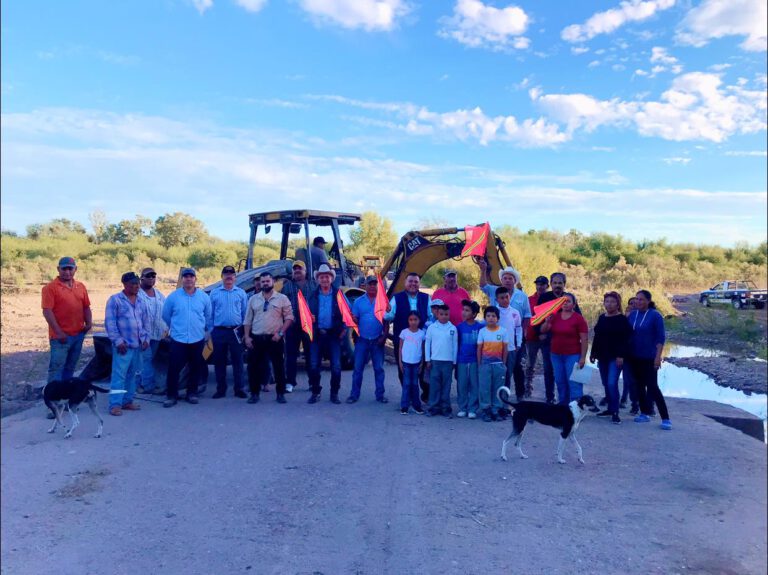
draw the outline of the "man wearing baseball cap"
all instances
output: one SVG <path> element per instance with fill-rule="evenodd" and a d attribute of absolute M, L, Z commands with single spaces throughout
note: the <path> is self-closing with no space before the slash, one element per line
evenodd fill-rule
<path fill-rule="evenodd" d="M 92 315 L 88 293 L 85 285 L 74 279 L 77 268 L 75 260 L 71 257 L 62 257 L 57 264 L 58 276 L 42 288 L 42 313 L 48 325 L 49 338 L 51 350 L 47 381 L 72 379 L 79 360 L 85 335 L 92 327 Z"/>
<path fill-rule="evenodd" d="M 310 343 L 309 336 L 302 330 L 299 314 L 298 295 L 299 291 L 308 300 L 311 290 L 311 281 L 307 278 L 306 265 L 302 260 L 296 259 L 292 265 L 292 277 L 284 281 L 281 293 L 289 298 L 294 314 L 294 321 L 285 332 L 286 393 L 291 393 L 297 384 L 296 378 L 297 374 L 297 362 L 300 346 L 303 350 L 303 354 L 306 368 L 309 368 L 309 357 Z"/>
<path fill-rule="evenodd" d="M 432 296 L 433 300 L 438 299 L 448 306 L 450 311 L 449 320 L 455 327 L 463 321 L 462 316 L 462 301 L 472 299 L 467 291 L 458 285 L 456 270 L 448 268 L 444 272 L 444 285 L 435 291 Z"/>
<path fill-rule="evenodd" d="M 162 318 L 162 312 L 166 297 L 160 290 L 155 288 L 158 273 L 151 267 L 146 267 L 140 271 L 140 284 L 139 297 L 144 303 L 147 309 L 148 322 L 147 329 L 150 335 L 150 346 L 142 352 L 142 368 L 140 376 L 140 385 L 137 389 L 139 393 L 160 395 L 165 393 L 165 385 L 156 385 L 153 360 L 158 351 L 161 340 L 165 338 L 167 331 L 167 326 Z"/>
<path fill-rule="evenodd" d="M 245 291 L 235 285 L 236 271 L 232 265 L 223 266 L 221 274 L 221 285 L 211 291 L 210 296 L 213 324 L 212 339 L 214 348 L 213 355 L 217 385 L 217 389 L 212 398 L 217 399 L 225 397 L 227 386 L 226 379 L 227 357 L 229 354 L 232 367 L 234 396 L 238 398 L 248 398 L 244 390 L 243 373 L 243 342 L 244 336 L 242 328 L 247 308 L 248 298 Z"/>
<path fill-rule="evenodd" d="M 133 402 L 137 382 L 135 375 L 142 370 L 142 352 L 149 347 L 150 337 L 147 327 L 149 321 L 144 301 L 138 296 L 140 280 L 139 276 L 131 271 L 123 274 L 121 278 L 123 290 L 108 299 L 105 310 L 105 328 L 112 345 L 111 391 L 116 392 L 109 395 L 109 413 L 114 416 L 121 416 L 123 410 L 132 411 L 139 410 L 140 406 Z"/>
<path fill-rule="evenodd" d="M 204 346 L 212 328 L 211 302 L 209 296 L 203 290 L 196 287 L 196 271 L 192 268 L 183 268 L 182 273 L 182 285 L 168 296 L 163 311 L 163 319 L 169 327 L 171 337 L 166 388 L 166 400 L 162 406 L 169 408 L 177 404 L 180 374 L 183 367 L 189 365 L 186 397 L 186 401 L 191 404 L 199 404 L 198 387 L 207 366 L 202 354 Z"/>
<path fill-rule="evenodd" d="M 329 261 L 324 247 L 327 243 L 325 239 L 321 236 L 316 236 L 313 240 L 312 246 L 310 248 L 310 253 L 313 271 L 313 272 L 319 269 L 320 265 L 323 264 L 329 265 Z"/>
<path fill-rule="evenodd" d="M 550 355 L 550 339 L 548 335 L 540 333 L 540 329 L 529 324 L 525 337 L 528 359 L 526 370 L 526 377 L 525 398 L 531 397 L 533 389 L 533 377 L 537 356 L 541 352 L 544 375 L 546 402 L 551 404 L 555 404 L 554 391 L 554 378 Z M 549 281 L 547 277 L 542 275 L 537 277 L 534 282 L 536 290 L 528 299 L 532 312 L 539 303 L 540 297 L 548 291 Z"/>

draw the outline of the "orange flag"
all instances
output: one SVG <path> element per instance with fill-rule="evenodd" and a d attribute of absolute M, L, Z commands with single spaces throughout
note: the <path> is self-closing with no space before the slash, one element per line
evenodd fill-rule
<path fill-rule="evenodd" d="M 377 292 L 374 305 L 374 313 L 377 319 L 383 324 L 384 322 L 384 316 L 387 312 L 389 307 L 389 303 L 381 276 L 377 273 Z"/>
<path fill-rule="evenodd" d="M 541 324 L 548 317 L 560 310 L 567 298 L 565 297 L 561 297 L 556 299 L 534 307 L 534 314 L 529 323 L 534 326 Z"/>
<path fill-rule="evenodd" d="M 301 291 L 298 291 L 298 299 L 299 315 L 302 328 L 308 335 L 311 342 L 313 338 L 313 320 L 311 312 L 305 299 Z"/>
<path fill-rule="evenodd" d="M 465 234 L 465 246 L 461 253 L 461 257 L 472 256 L 484 256 L 486 253 L 486 248 L 490 230 L 489 222 L 479 226 L 467 226 L 464 228 Z"/>
<path fill-rule="evenodd" d="M 354 329 L 356 334 L 359 336 L 359 330 L 357 325 L 353 317 L 347 301 L 343 293 L 339 289 L 337 292 L 337 302 L 341 312 L 343 320 L 345 325 Z"/>

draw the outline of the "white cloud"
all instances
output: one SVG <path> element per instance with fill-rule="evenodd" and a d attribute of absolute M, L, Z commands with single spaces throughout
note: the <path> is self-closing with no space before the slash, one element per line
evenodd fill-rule
<path fill-rule="evenodd" d="M 652 66 L 650 73 L 642 70 L 636 70 L 635 74 L 639 76 L 645 76 L 649 78 L 654 78 L 657 74 L 668 71 L 676 75 L 682 73 L 683 67 L 675 57 L 670 55 L 665 48 L 656 46 L 652 48 L 652 53 L 650 59 L 650 64 L 656 64 Z"/>
<path fill-rule="evenodd" d="M 213 7 L 213 0 L 191 0 L 193 5 L 198 12 L 202 14 L 209 9 Z"/>
<path fill-rule="evenodd" d="M 765 0 L 705 0 L 688 12 L 677 30 L 676 39 L 681 43 L 700 47 L 706 45 L 710 40 L 731 36 L 747 36 L 739 46 L 746 51 L 766 51 L 768 44 L 768 5 Z"/>
<path fill-rule="evenodd" d="M 734 242 L 740 240 L 758 242 L 765 238 L 766 190 L 733 192 L 713 190 L 634 187 L 615 171 L 563 173 L 555 161 L 546 173 L 519 172 L 448 163 L 426 164 L 392 158 L 366 158 L 357 151 L 349 156 L 302 134 L 234 129 L 198 120 L 188 122 L 157 116 L 109 113 L 97 110 L 47 109 L 24 113 L 2 113 L 2 226 L 12 229 L 60 216 L 86 223 L 88 213 L 101 207 L 113 221 L 140 213 L 153 217 L 180 210 L 202 219 L 213 234 L 240 240 L 247 238 L 246 207 L 257 205 L 259 210 L 289 209 L 313 200 L 319 209 L 372 209 L 393 220 L 401 233 L 415 220 L 438 216 L 458 225 L 491 219 L 491 225 L 518 225 L 524 213 L 526 228 L 572 228 L 575 213 L 581 231 L 601 230 L 640 240 L 651 232 L 678 241 Z M 557 199 L 545 205 L 542 196 Z M 131 201 L 115 202 L 109 198 L 127 198 Z"/>
<path fill-rule="evenodd" d="M 267 0 L 235 0 L 235 3 L 247 11 L 254 13 L 258 12 L 263 9 L 267 2 Z"/>
<path fill-rule="evenodd" d="M 691 158 L 685 157 L 668 157 L 661 160 L 668 165 L 672 165 L 677 164 L 686 165 L 691 162 Z"/>
<path fill-rule="evenodd" d="M 496 141 L 510 142 L 520 147 L 550 147 L 569 141 L 569 136 L 561 131 L 558 126 L 544 118 L 520 120 L 514 116 L 487 116 L 480 107 L 439 113 L 411 103 L 385 102 L 367 102 L 336 95 L 314 95 L 308 97 L 373 111 L 392 114 L 401 119 L 400 123 L 367 118 L 357 120 L 367 124 L 398 130 L 413 136 L 429 136 L 475 142 L 484 146 Z"/>
<path fill-rule="evenodd" d="M 524 10 L 514 5 L 498 8 L 485 4 L 479 0 L 457 0 L 454 9 L 453 15 L 449 18 L 444 18 L 440 21 L 444 26 L 438 33 L 441 37 L 453 39 L 463 44 L 474 48 L 481 47 L 499 51 L 513 49 L 527 49 L 530 44 L 530 40 L 522 35 L 526 32 L 530 20 Z"/>
<path fill-rule="evenodd" d="M 725 152 L 725 156 L 742 157 L 768 157 L 768 152 L 764 150 L 739 150 L 735 151 L 729 151 Z"/>
<path fill-rule="evenodd" d="M 323 22 L 328 22 L 349 29 L 363 29 L 367 31 L 388 31 L 394 29 L 399 19 L 411 12 L 411 5 L 405 0 L 300 0 L 301 7 L 307 12 Z"/>
<path fill-rule="evenodd" d="M 562 29 L 561 38 L 568 42 L 583 42 L 602 34 L 610 34 L 628 22 L 643 21 L 653 16 L 656 12 L 668 9 L 675 5 L 675 0 L 626 0 L 620 3 L 619 7 L 596 13 L 589 18 L 584 24 L 575 24 Z"/>
<path fill-rule="evenodd" d="M 591 50 L 587 47 L 583 46 L 574 46 L 570 49 L 572 54 L 576 55 L 580 55 L 588 52 Z"/>
<path fill-rule="evenodd" d="M 625 102 L 617 98 L 609 100 L 599 100 L 587 94 L 558 94 L 544 95 L 539 92 L 532 95 L 532 99 L 554 120 L 565 124 L 569 134 L 579 130 L 592 131 L 603 125 L 633 127 L 641 135 L 675 141 L 702 140 L 721 142 L 736 134 L 748 134 L 767 130 L 765 92 L 747 90 L 737 85 L 723 86 L 719 75 L 697 72 L 676 77 L 672 82 L 670 89 L 666 90 L 657 101 L 630 100 Z"/>

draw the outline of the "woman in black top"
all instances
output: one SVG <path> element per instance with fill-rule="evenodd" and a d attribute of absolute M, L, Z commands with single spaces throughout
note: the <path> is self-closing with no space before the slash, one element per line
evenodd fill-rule
<path fill-rule="evenodd" d="M 593 363 L 597 360 L 602 382 L 606 390 L 608 401 L 608 409 L 597 415 L 601 417 L 611 416 L 612 423 L 617 424 L 621 423 L 619 416 L 619 396 L 618 381 L 623 365 L 623 360 L 627 353 L 632 330 L 628 321 L 621 309 L 621 297 L 616 291 L 604 294 L 604 303 L 605 313 L 601 314 L 594 328 L 594 338 L 590 358 Z"/>

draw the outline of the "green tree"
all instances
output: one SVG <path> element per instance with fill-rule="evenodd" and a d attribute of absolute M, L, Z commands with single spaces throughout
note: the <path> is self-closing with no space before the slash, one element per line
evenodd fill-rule
<path fill-rule="evenodd" d="M 75 234 L 86 234 L 86 230 L 80 223 L 72 221 L 66 218 L 56 218 L 47 223 L 39 224 L 32 224 L 26 227 L 27 236 L 31 239 L 39 239 L 44 237 L 57 238 L 65 238 L 70 235 Z"/>
<path fill-rule="evenodd" d="M 134 220 L 122 220 L 116 224 L 110 224 L 107 229 L 104 235 L 107 241 L 117 243 L 128 243 L 149 235 L 152 230 L 152 220 L 138 214 Z"/>
<path fill-rule="evenodd" d="M 373 255 L 386 258 L 391 254 L 397 242 L 398 238 L 390 219 L 384 218 L 373 212 L 365 212 L 357 226 L 350 231 L 351 249 L 361 255 Z"/>
<path fill-rule="evenodd" d="M 175 246 L 189 246 L 208 237 L 208 233 L 203 222 L 190 215 L 180 212 L 176 212 L 172 214 L 166 214 L 160 217 L 155 221 L 154 234 L 158 239 L 158 241 L 163 247 L 168 248 Z"/>

